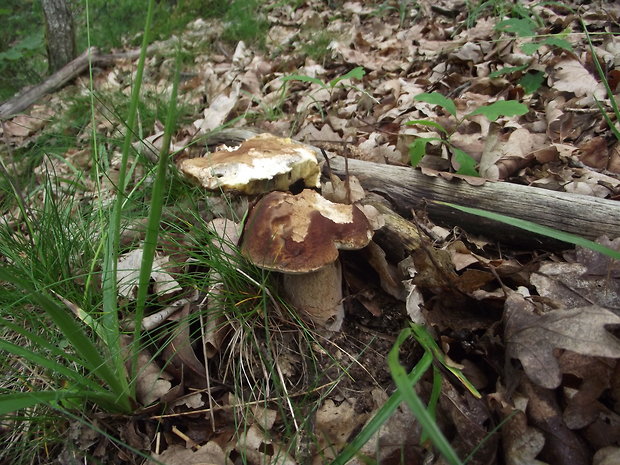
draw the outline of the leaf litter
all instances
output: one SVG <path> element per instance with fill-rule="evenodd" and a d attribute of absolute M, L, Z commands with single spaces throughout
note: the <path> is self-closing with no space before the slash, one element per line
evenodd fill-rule
<path fill-rule="evenodd" d="M 123 426 L 107 419 L 107 429 L 165 464 L 197 463 L 330 463 L 374 414 L 394 388 L 385 358 L 399 331 L 411 321 L 427 325 L 447 356 L 484 395 L 477 400 L 444 375 L 436 419 L 462 458 L 471 454 L 469 463 L 546 464 L 613 463 L 620 449 L 620 346 L 617 329 L 620 322 L 620 275 L 617 262 L 584 248 L 562 253 L 507 249 L 457 228 L 439 228 L 420 211 L 398 221 L 382 213 L 372 244 L 364 251 L 342 253 L 338 266 L 345 313 L 341 329 L 325 337 L 323 328 L 288 310 L 272 291 L 258 311 L 254 306 L 266 284 L 256 280 L 236 250 L 241 234 L 230 220 L 246 216 L 248 200 L 236 193 L 208 196 L 200 222 L 211 242 L 222 246 L 205 261 L 224 260 L 246 279 L 240 290 L 214 266 L 195 265 L 199 244 L 160 245 L 153 273 L 153 316 L 160 305 L 167 311 L 147 331 L 155 351 L 140 353 L 139 387 L 142 416 Z M 428 176 L 458 177 L 460 150 L 484 178 L 618 200 L 620 189 L 620 143 L 599 108 L 612 116 L 611 101 L 592 63 L 602 61 L 613 93 L 618 98 L 618 6 L 611 2 L 581 11 L 595 46 L 589 47 L 575 15 L 558 5 L 522 2 L 522 17 L 495 16 L 490 10 L 467 11 L 463 2 L 339 2 L 335 10 L 313 0 L 296 7 L 282 3 L 268 10 L 267 51 L 221 41 L 222 24 L 196 18 L 177 42 L 195 61 L 187 67 L 179 102 L 192 109 L 173 137 L 176 165 L 218 150 L 203 138 L 222 124 L 293 139 L 330 152 L 377 163 L 408 164 L 410 145 L 422 137 L 431 138 L 419 166 Z M 102 109 L 76 136 L 76 146 L 35 168 L 39 178 L 56 177 L 67 187 L 80 180 L 83 200 L 112 197 L 116 166 L 114 139 L 125 129 Z M 442 463 L 403 404 L 361 450 L 381 463 Z M 55 125 L 53 117 L 66 111 L 68 97 L 87 92 L 83 78 L 1 126 L 4 140 L 16 149 L 26 147 Z M 171 88 L 170 44 L 162 44 L 148 60 L 143 95 L 166 94 Z M 92 168 L 82 155 L 92 152 L 88 135 L 94 129 L 105 137 L 111 160 L 99 194 L 82 172 Z M 100 95 L 128 94 L 135 63 L 127 59 L 97 74 L 93 84 Z M 124 299 L 132 301 L 143 236 L 139 227 L 127 241 L 131 246 L 119 263 L 119 288 Z M 357 179 L 342 180 L 332 175 L 322 194 L 340 203 L 363 202 L 367 195 Z M 303 46 L 322 29 L 333 38 L 318 61 L 305 54 Z M 153 161 L 162 129 L 157 122 L 135 150 Z M 528 112 L 494 112 L 484 107 L 515 99 L 527 105 Z M 409 368 L 417 362 L 421 349 L 412 343 L 400 357 Z M 204 274 L 203 286 L 193 290 L 181 277 L 188 272 Z M 432 380 L 424 377 L 415 388 L 424 401 L 431 397 Z M 177 210 L 168 217 L 189 237 L 187 217 Z M 137 457 L 110 452 L 108 463 L 139 463 Z M 87 446 L 101 457 L 104 438 Z M 618 250 L 618 238 L 600 238 L 601 243 Z M 131 182 L 134 186 L 144 173 L 137 167 Z M 3 219 L 14 221 L 20 214 L 8 211 Z M 419 97 L 434 92 L 444 100 Z M 315 335 L 305 341 L 300 327 Z M 241 140 L 220 141 L 234 148 Z M 23 172 L 27 165 L 15 163 L 14 169 Z M 472 177 L 472 186 L 486 180 Z M 232 303 L 237 313 L 223 310 Z M 237 201 L 239 214 L 230 214 Z"/>

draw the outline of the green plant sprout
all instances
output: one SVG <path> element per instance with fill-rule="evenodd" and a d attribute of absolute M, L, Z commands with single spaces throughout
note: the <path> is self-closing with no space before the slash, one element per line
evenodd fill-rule
<path fill-rule="evenodd" d="M 350 79 L 356 79 L 361 80 L 365 74 L 365 71 L 363 67 L 357 67 L 344 74 L 333 79 L 327 83 L 317 78 L 305 75 L 297 75 L 299 74 L 284 76 L 281 79 L 285 85 L 289 82 L 294 81 L 307 82 L 315 84 L 329 92 L 331 98 L 335 89 L 339 85 L 346 88 L 351 88 L 359 91 L 370 97 L 374 101 L 378 103 L 373 96 L 351 84 L 345 84 L 341 82 Z M 322 106 L 319 101 L 313 98 L 313 101 L 324 119 L 325 115 Z M 312 99 L 312 92 L 310 96 Z"/>
<path fill-rule="evenodd" d="M 370 15 L 377 17 L 385 16 L 389 11 L 398 11 L 399 21 L 399 27 L 403 28 L 407 19 L 411 18 L 415 20 L 416 13 L 412 15 L 411 10 L 420 9 L 418 0 L 398 0 L 398 6 L 395 6 L 386 1 L 378 5 L 376 5 L 374 10 Z"/>
<path fill-rule="evenodd" d="M 366 442 L 373 436 L 395 411 L 403 400 L 423 427 L 423 442 L 428 438 L 450 465 L 463 465 L 453 448 L 440 430 L 434 419 L 437 401 L 440 393 L 441 377 L 441 369 L 446 369 L 455 376 L 466 388 L 473 395 L 477 398 L 482 397 L 476 389 L 465 377 L 460 370 L 448 365 L 446 357 L 423 325 L 410 323 L 410 326 L 402 330 L 388 355 L 388 364 L 397 389 L 356 437 L 341 452 L 330 465 L 343 465 L 356 455 Z M 424 354 L 408 375 L 399 360 L 399 352 L 402 345 L 409 337 L 413 337 L 424 349 Z M 415 391 L 415 385 L 432 365 L 433 369 L 433 388 L 428 408 L 425 406 Z"/>
<path fill-rule="evenodd" d="M 540 26 L 537 22 L 527 16 L 520 18 L 512 18 L 501 21 L 495 27 L 496 32 L 503 32 L 514 35 L 521 38 L 532 38 L 532 40 L 521 45 L 521 51 L 527 55 L 532 56 L 543 46 L 555 47 L 566 51 L 573 52 L 572 46 L 565 38 L 570 32 L 568 29 L 556 34 L 545 36 L 536 36 L 536 29 Z M 537 91 L 544 81 L 545 73 L 539 70 L 528 70 L 532 63 L 527 63 L 517 66 L 504 67 L 489 74 L 489 77 L 496 78 L 506 74 L 525 72 L 518 82 L 523 88 L 526 94 L 531 94 Z"/>
<path fill-rule="evenodd" d="M 477 115 L 482 115 L 492 122 L 503 116 L 512 116 L 523 115 L 528 112 L 527 106 L 519 102 L 510 100 L 498 101 L 488 105 L 481 106 L 458 119 L 455 102 L 437 92 L 419 94 L 414 97 L 415 100 L 430 103 L 442 107 L 457 120 L 455 131 L 451 133 L 439 123 L 429 120 L 413 120 L 405 122 L 406 125 L 422 125 L 432 127 L 440 131 L 444 137 L 418 137 L 409 147 L 410 162 L 413 167 L 417 166 L 426 153 L 426 147 L 429 142 L 438 141 L 447 146 L 452 153 L 459 166 L 457 174 L 473 176 L 480 176 L 475 167 L 477 161 L 462 150 L 454 146 L 449 139 L 466 118 Z"/>
<path fill-rule="evenodd" d="M 533 15 L 537 18 L 542 26 L 542 21 L 530 7 L 524 5 L 520 2 L 513 2 L 505 0 L 491 0 L 481 1 L 475 5 L 471 0 L 466 0 L 466 4 L 468 12 L 467 20 L 463 24 L 467 29 L 474 27 L 477 21 L 484 12 L 490 10 L 490 15 L 496 17 L 529 18 Z"/>

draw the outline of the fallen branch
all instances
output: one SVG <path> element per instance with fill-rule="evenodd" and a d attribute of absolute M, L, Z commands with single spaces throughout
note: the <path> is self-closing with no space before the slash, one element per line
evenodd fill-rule
<path fill-rule="evenodd" d="M 16 114 L 25 110 L 45 95 L 60 88 L 88 69 L 90 55 L 90 64 L 99 66 L 112 63 L 118 60 L 127 59 L 137 59 L 140 53 L 139 49 L 121 53 L 107 54 L 100 54 L 95 47 L 91 47 L 59 70 L 47 78 L 40 84 L 23 89 L 16 95 L 0 105 L 0 120 L 8 119 Z M 161 46 L 151 46 L 147 49 L 147 53 L 151 53 Z"/>

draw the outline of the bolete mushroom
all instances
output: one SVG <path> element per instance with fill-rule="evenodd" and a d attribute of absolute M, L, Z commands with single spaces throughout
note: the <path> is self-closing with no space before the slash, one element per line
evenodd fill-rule
<path fill-rule="evenodd" d="M 220 150 L 202 157 L 183 160 L 178 166 L 182 173 L 209 190 L 232 190 L 250 195 L 277 190 L 286 190 L 295 183 L 303 180 L 304 187 L 320 187 L 320 168 L 314 151 L 306 145 L 284 138 L 277 137 L 270 134 L 260 134 L 245 141 L 234 150 Z"/>
<path fill-rule="evenodd" d="M 283 295 L 290 303 L 316 323 L 332 330 L 339 329 L 344 313 L 342 305 L 341 270 L 339 262 L 339 250 L 354 250 L 364 248 L 372 238 L 373 230 L 364 213 L 355 205 L 336 204 L 327 200 L 314 191 L 307 189 L 296 195 L 283 192 L 273 192 L 266 195 L 254 206 L 248 217 L 244 231 L 241 246 L 241 253 L 258 267 L 282 273 Z"/>

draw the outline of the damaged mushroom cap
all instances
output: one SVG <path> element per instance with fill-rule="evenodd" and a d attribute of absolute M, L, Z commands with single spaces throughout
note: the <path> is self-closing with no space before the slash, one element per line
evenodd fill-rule
<path fill-rule="evenodd" d="M 286 273 L 307 273 L 316 271 L 338 259 L 339 249 L 348 250 L 356 250 L 365 247 L 372 238 L 373 230 L 365 215 L 357 206 L 332 203 L 314 191 L 305 190 L 297 195 L 281 192 L 272 192 L 261 199 L 253 208 L 248 218 L 241 247 L 242 254 L 259 268 Z"/>
<path fill-rule="evenodd" d="M 277 190 L 286 190 L 296 182 L 303 180 L 305 187 L 320 187 L 320 168 L 314 151 L 306 145 L 295 142 L 288 138 L 276 137 L 270 134 L 260 134 L 245 141 L 237 148 L 231 151 L 221 150 L 203 157 L 183 160 L 178 168 L 187 176 L 209 190 L 223 189 L 241 192 L 249 195 Z"/>

